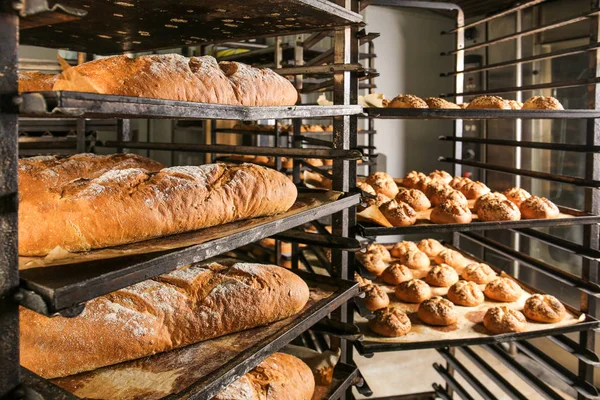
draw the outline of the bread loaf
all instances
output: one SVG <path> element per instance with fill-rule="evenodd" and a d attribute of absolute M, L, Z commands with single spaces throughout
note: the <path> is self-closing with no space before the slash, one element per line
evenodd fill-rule
<path fill-rule="evenodd" d="M 139 167 L 119 170 L 113 169 L 99 176 L 67 181 L 53 176 L 62 172 L 60 166 L 37 170 L 38 182 L 51 181 L 57 183 L 46 190 L 32 188 L 36 181 L 29 176 L 20 181 L 19 189 L 21 193 L 19 216 L 19 254 L 27 256 L 44 256 L 58 246 L 70 252 L 76 252 L 136 242 L 154 238 L 208 227 L 244 219 L 270 215 L 285 212 L 293 205 L 297 195 L 296 187 L 286 176 L 274 170 L 250 164 L 231 166 L 223 164 L 209 164 L 200 166 L 170 167 L 153 173 Z M 30 168 L 22 165 L 21 170 Z"/>
<path fill-rule="evenodd" d="M 21 362 L 23 366 L 46 378 L 61 377 L 155 354 L 227 334 L 267 324 L 299 313 L 308 301 L 309 293 L 307 285 L 295 274 L 278 266 L 237 263 L 233 261 L 222 261 L 218 263 L 195 264 L 89 301 L 83 313 L 74 318 L 55 317 L 49 318 L 26 309 L 21 309 Z"/>
<path fill-rule="evenodd" d="M 19 92 L 52 91 L 53 86 L 59 76 L 55 74 L 46 74 L 38 72 L 18 72 L 18 88 Z"/>
<path fill-rule="evenodd" d="M 96 60 L 74 67 L 65 69 L 53 87 L 53 90 L 82 91 L 116 95 L 142 97 L 195 102 L 250 106 L 273 106 L 294 105 L 297 100 L 297 91 L 289 81 L 268 69 L 259 69 L 235 62 L 226 62 L 218 63 L 212 56 L 193 57 L 189 58 L 175 54 L 141 56 L 135 59 L 124 56 L 115 56 Z"/>
<path fill-rule="evenodd" d="M 308 400 L 312 398 L 315 387 L 315 381 L 312 371 L 303 361 L 293 356 L 282 353 L 274 353 L 254 369 L 249 372 L 220 392 L 213 400 Z"/>

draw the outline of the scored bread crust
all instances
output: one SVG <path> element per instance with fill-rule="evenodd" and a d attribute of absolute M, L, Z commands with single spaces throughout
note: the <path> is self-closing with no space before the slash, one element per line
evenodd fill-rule
<path fill-rule="evenodd" d="M 427 104 L 429 108 L 436 109 L 460 109 L 461 107 L 456 104 L 440 98 L 432 97 L 431 97 L 424 99 Z"/>
<path fill-rule="evenodd" d="M 564 110 L 562 105 L 556 98 L 548 96 L 549 97 L 541 96 L 535 96 L 530 98 L 523 103 L 522 110 Z"/>
<path fill-rule="evenodd" d="M 469 109 L 511 109 L 510 104 L 499 96 L 479 96 L 471 101 L 466 108 Z"/>
<path fill-rule="evenodd" d="M 53 87 L 59 76 L 55 74 L 47 74 L 35 71 L 34 72 L 29 71 L 25 72 L 18 72 L 18 88 L 19 92 L 51 91 Z"/>
<path fill-rule="evenodd" d="M 311 369 L 301 360 L 294 356 L 282 353 L 274 353 L 256 367 L 228 386 L 211 399 L 214 400 L 309 400 L 313 397 L 315 386 L 315 380 Z"/>
<path fill-rule="evenodd" d="M 374 332 L 380 335 L 390 337 L 396 337 L 405 335 L 410 332 L 412 325 L 409 318 L 406 313 L 398 308 L 390 307 L 386 307 L 375 312 L 375 317 L 369 321 L 369 328 Z"/>
<path fill-rule="evenodd" d="M 213 226 L 244 219 L 277 214 L 287 211 L 293 204 L 297 195 L 297 188 L 286 176 L 274 170 L 251 164 L 232 165 L 218 164 L 209 164 L 200 166 L 172 167 L 153 173 L 141 168 L 111 170 L 93 179 L 78 179 L 67 182 L 60 181 L 54 186 L 36 193 L 22 180 L 19 188 L 21 195 L 19 207 L 19 254 L 27 256 L 44 256 L 58 246 L 70 252 L 76 252 L 142 241 L 149 239 Z M 55 169 L 39 171 L 43 181 L 45 174 L 57 173 Z"/>
<path fill-rule="evenodd" d="M 409 94 L 403 95 L 402 94 L 393 98 L 391 101 L 387 102 L 385 106 L 388 108 L 428 108 L 427 103 L 422 99 L 417 96 Z"/>
<path fill-rule="evenodd" d="M 73 318 L 56 317 L 50 318 L 21 307 L 21 362 L 23 366 L 46 378 L 66 376 L 170 350 L 208 339 L 270 323 L 294 315 L 302 310 L 309 298 L 309 289 L 305 282 L 292 272 L 276 266 L 222 261 L 218 263 L 195 264 L 111 293 L 88 302 L 82 314 Z"/>
<path fill-rule="evenodd" d="M 53 90 L 84 91 L 105 94 L 208 103 L 250 106 L 273 106 L 294 105 L 297 100 L 297 91 L 288 80 L 269 69 L 260 69 L 236 62 L 217 62 L 212 56 L 193 57 L 189 58 L 176 54 L 150 55 L 133 58 L 125 56 L 114 56 L 88 62 L 64 71 L 53 86 Z"/>

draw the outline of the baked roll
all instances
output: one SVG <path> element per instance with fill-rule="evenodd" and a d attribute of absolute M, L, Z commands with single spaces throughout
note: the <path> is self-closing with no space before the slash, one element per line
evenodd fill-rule
<path fill-rule="evenodd" d="M 506 100 L 511 110 L 518 110 L 522 109 L 523 105 L 524 104 L 520 102 L 515 100 Z"/>
<path fill-rule="evenodd" d="M 423 252 L 431 259 L 435 258 L 440 252 L 446 249 L 440 242 L 434 239 L 422 239 L 417 245 L 418 249 Z"/>
<path fill-rule="evenodd" d="M 414 250 L 403 253 L 398 259 L 398 262 L 412 269 L 424 269 L 430 267 L 430 261 L 428 256 L 424 253 L 418 250 Z"/>
<path fill-rule="evenodd" d="M 414 242 L 408 241 L 404 241 L 394 244 L 390 252 L 391 255 L 396 258 L 400 258 L 401 257 L 406 253 L 413 251 L 418 251 L 418 247 L 417 246 Z"/>
<path fill-rule="evenodd" d="M 390 301 L 387 293 L 383 290 L 381 286 L 372 284 L 363 288 L 363 292 L 366 294 L 364 300 L 365 304 L 369 310 L 374 311 L 388 306 Z"/>
<path fill-rule="evenodd" d="M 394 262 L 387 267 L 383 272 L 381 276 L 384 282 L 391 285 L 397 285 L 403 282 L 413 279 L 413 275 L 411 270 L 407 267 L 397 262 Z"/>
<path fill-rule="evenodd" d="M 456 269 L 460 269 L 464 268 L 467 263 L 467 259 L 458 251 L 446 248 L 438 253 L 434 260 L 438 264 L 446 264 Z"/>
<path fill-rule="evenodd" d="M 433 208 L 430 217 L 431 222 L 438 224 L 469 223 L 472 221 L 472 215 L 469 207 L 456 202 L 448 200 Z"/>
<path fill-rule="evenodd" d="M 464 194 L 467 199 L 475 199 L 490 192 L 490 189 L 483 183 L 478 181 L 472 182 L 468 182 L 461 186 L 460 191 Z"/>
<path fill-rule="evenodd" d="M 395 198 L 395 200 L 399 203 L 403 202 L 409 205 L 416 211 L 423 211 L 429 209 L 432 205 L 427 197 L 422 191 L 415 189 L 408 189 L 406 190 L 400 190 Z"/>
<path fill-rule="evenodd" d="M 521 188 L 514 187 L 505 191 L 504 194 L 506 198 L 507 199 L 512 202 L 518 207 L 520 207 L 523 201 L 524 201 L 528 198 L 531 197 L 531 194 L 525 190 Z"/>
<path fill-rule="evenodd" d="M 428 177 L 424 174 L 425 173 L 414 171 L 414 170 L 405 175 L 405 176 L 402 181 L 402 185 L 405 187 L 410 188 L 418 188 L 420 181 Z"/>
<path fill-rule="evenodd" d="M 516 282 L 511 279 L 507 278 L 500 277 L 488 283 L 485 288 L 484 293 L 487 297 L 493 300 L 503 302 L 512 302 L 516 301 L 521 297 L 522 293 L 522 289 Z"/>
<path fill-rule="evenodd" d="M 432 294 L 431 288 L 427 283 L 421 280 L 417 279 L 411 279 L 411 280 L 403 282 L 396 286 L 395 293 L 396 297 L 400 300 L 404 302 L 411 303 L 420 303 L 425 300 L 431 298 Z"/>
<path fill-rule="evenodd" d="M 453 178 L 448 172 L 441 170 L 435 170 L 428 175 L 428 177 L 435 181 L 440 181 L 445 184 L 449 184 L 452 180 Z"/>
<path fill-rule="evenodd" d="M 556 98 L 552 97 L 539 96 L 535 96 L 530 98 L 523 103 L 522 110 L 564 110 L 562 105 Z"/>
<path fill-rule="evenodd" d="M 402 94 L 395 97 L 390 101 L 383 101 L 385 102 L 384 106 L 388 108 L 428 108 L 427 103 L 422 99 L 414 95 L 409 94 L 405 95 Z"/>
<path fill-rule="evenodd" d="M 444 264 L 440 264 L 432 267 L 429 271 L 425 278 L 425 280 L 429 285 L 439 287 L 449 287 L 455 284 L 460 279 L 455 269 L 448 265 Z"/>
<path fill-rule="evenodd" d="M 524 332 L 526 329 L 526 320 L 524 316 L 521 312 L 505 306 L 499 306 L 488 309 L 483 318 L 483 324 L 488 331 L 493 334 L 501 334 L 515 332 Z"/>
<path fill-rule="evenodd" d="M 447 293 L 448 299 L 457 305 L 468 307 L 472 307 L 477 306 L 483 303 L 485 299 L 483 293 L 479 287 L 475 282 L 471 281 L 460 280 L 450 287 Z"/>
<path fill-rule="evenodd" d="M 512 202 L 508 200 L 502 200 L 495 198 L 482 202 L 477 209 L 477 214 L 480 221 L 516 221 L 521 219 L 521 214 L 518 207 Z"/>
<path fill-rule="evenodd" d="M 381 193 L 392 199 L 397 195 L 398 191 L 397 185 L 393 179 L 390 175 L 384 172 L 376 172 L 367 177 L 365 182 L 371 186 L 377 193 Z"/>
<path fill-rule="evenodd" d="M 473 208 L 474 211 L 477 212 L 481 204 L 487 201 L 492 199 L 507 200 L 507 198 L 504 194 L 497 192 L 491 192 L 486 194 L 485 194 L 476 199 Z"/>
<path fill-rule="evenodd" d="M 458 314 L 452 302 L 442 297 L 437 296 L 424 301 L 419 305 L 418 312 L 419 319 L 428 325 L 443 326 L 451 325 L 456 323 L 458 319 Z"/>
<path fill-rule="evenodd" d="M 560 214 L 559 208 L 550 200 L 544 197 L 539 197 L 534 195 L 528 198 L 521 203 L 520 210 L 523 219 L 547 219 L 558 218 Z"/>
<path fill-rule="evenodd" d="M 436 109 L 460 109 L 460 107 L 456 104 L 440 98 L 432 97 L 431 97 L 424 99 L 427 104 L 429 108 Z"/>
<path fill-rule="evenodd" d="M 463 206 L 468 206 L 468 201 L 464 194 L 459 191 L 452 188 L 446 185 L 442 186 L 437 185 L 435 186 L 430 186 L 430 201 L 433 206 L 436 206 L 444 202 L 449 201 L 459 204 Z"/>
<path fill-rule="evenodd" d="M 403 336 L 410 332 L 411 328 L 411 322 L 405 312 L 397 308 L 392 307 L 388 307 L 376 311 L 373 319 L 368 322 L 370 330 L 382 336 L 393 337 Z"/>
<path fill-rule="evenodd" d="M 466 280 L 474 282 L 478 284 L 486 284 L 496 279 L 497 275 L 493 269 L 489 265 L 482 263 L 473 263 L 466 266 L 462 272 L 461 277 Z"/>
<path fill-rule="evenodd" d="M 382 255 L 375 253 L 367 253 L 357 252 L 356 257 L 361 264 L 371 273 L 378 276 L 387 268 L 387 264 L 384 261 Z"/>
<path fill-rule="evenodd" d="M 366 248 L 366 252 L 368 253 L 372 253 L 379 254 L 385 262 L 386 261 L 390 261 L 391 257 L 390 253 L 384 245 L 377 243 L 370 243 Z"/>
<path fill-rule="evenodd" d="M 524 315 L 531 320 L 544 323 L 553 323 L 561 321 L 566 314 L 566 310 L 563 304 L 556 298 L 554 296 L 541 294 L 534 294 L 525 301 L 523 311 Z"/>
<path fill-rule="evenodd" d="M 456 190 L 460 190 L 464 185 L 470 182 L 473 182 L 470 178 L 457 176 L 450 181 L 449 186 Z"/>
<path fill-rule="evenodd" d="M 468 106 L 467 109 L 511 109 L 510 105 L 502 98 L 498 96 L 479 96 L 471 101 Z"/>
<path fill-rule="evenodd" d="M 417 218 L 417 214 L 415 210 L 409 205 L 407 203 L 399 202 L 393 200 L 381 205 L 379 208 L 381 212 L 388 221 L 394 226 L 406 226 L 415 225 Z"/>

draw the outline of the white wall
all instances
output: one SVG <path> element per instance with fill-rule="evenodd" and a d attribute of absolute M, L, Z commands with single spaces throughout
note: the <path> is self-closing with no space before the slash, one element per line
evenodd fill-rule
<path fill-rule="evenodd" d="M 453 70 L 453 57 L 441 57 L 440 52 L 453 48 L 453 36 L 440 36 L 441 31 L 452 27 L 454 23 L 452 19 L 426 11 L 388 7 L 369 6 L 364 13 L 368 32 L 378 32 L 382 35 L 374 41 L 377 56 L 375 66 L 380 75 L 376 80 L 377 90 L 390 99 L 399 94 L 413 94 L 423 98 L 436 96 L 441 93 L 454 91 L 452 78 L 440 78 L 439 73 Z M 436 137 L 442 134 L 452 134 L 452 122 L 440 121 L 376 120 L 376 145 L 379 152 L 387 156 L 387 172 L 399 178 L 412 169 L 427 171 L 440 168 L 451 170 L 451 165 L 438 163 L 436 158 L 441 155 L 451 155 L 451 146 L 447 143 L 440 143 Z"/>

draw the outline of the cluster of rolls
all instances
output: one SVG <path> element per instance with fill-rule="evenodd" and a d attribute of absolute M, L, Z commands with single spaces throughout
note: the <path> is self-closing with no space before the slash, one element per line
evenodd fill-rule
<path fill-rule="evenodd" d="M 497 96 L 481 96 L 477 97 L 468 103 L 457 104 L 440 98 L 430 97 L 423 100 L 417 96 L 409 94 L 401 94 L 390 100 L 383 100 L 383 106 L 389 108 L 422 108 L 445 109 L 492 109 L 515 110 L 564 110 L 562 105 L 555 97 L 537 96 L 531 97 L 523 103 L 515 100 L 510 100 Z"/>
<path fill-rule="evenodd" d="M 275 167 L 275 157 L 267 156 L 241 155 L 231 155 L 228 160 L 243 162 L 247 162 L 270 167 Z M 333 164 L 333 160 L 329 159 L 307 158 L 309 159 L 303 159 L 306 163 L 316 167 Z M 285 157 L 281 157 L 282 168 L 293 168 L 293 158 Z"/>
<path fill-rule="evenodd" d="M 426 325 L 445 326 L 456 324 L 459 318 L 456 306 L 467 307 L 475 307 L 480 305 L 487 299 L 497 302 L 511 303 L 520 299 L 523 294 L 521 287 L 512 279 L 497 276 L 496 272 L 487 264 L 470 262 L 460 252 L 447 248 L 435 239 L 424 239 L 417 243 L 405 241 L 395 244 L 390 250 L 381 244 L 370 244 L 365 251 L 357 253 L 357 258 L 368 271 L 378 276 L 378 280 L 394 287 L 394 295 L 400 302 L 418 304 L 417 316 Z M 483 321 L 485 328 L 492 334 L 526 331 L 527 317 L 534 322 L 552 323 L 560 321 L 567 313 L 564 307 L 554 296 L 534 294 L 526 300 L 522 311 L 506 306 L 491 307 L 486 311 Z M 363 278 L 357 277 L 365 296 L 365 305 L 375 313 L 375 318 L 369 321 L 369 326 L 372 331 L 383 336 L 394 337 L 406 335 L 412 330 L 411 320 L 403 310 L 390 305 L 390 299 L 383 287 Z M 446 297 L 433 296 L 431 286 L 448 288 Z M 422 276 L 423 269 L 427 271 L 424 279 L 415 279 L 416 270 L 421 270 L 418 275 Z"/>

